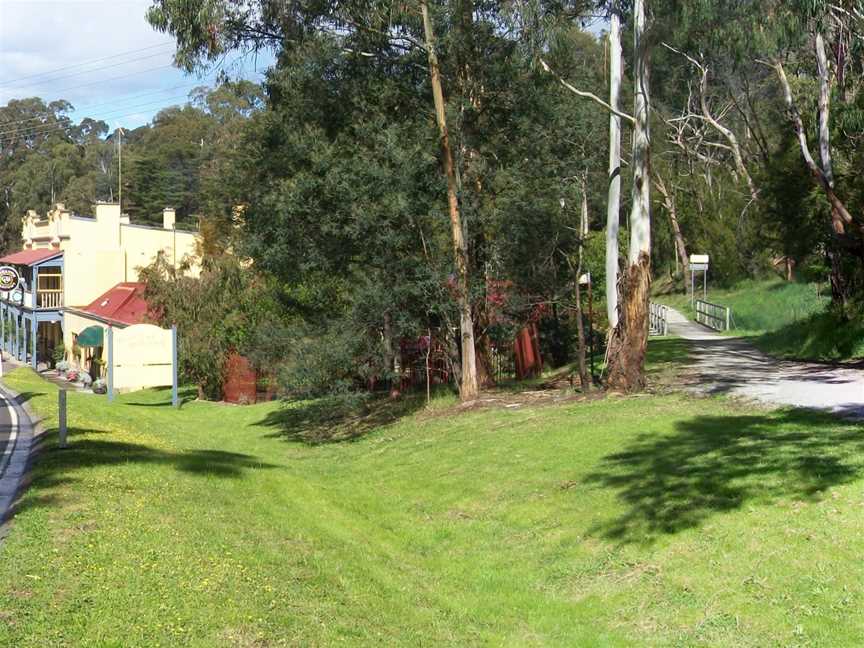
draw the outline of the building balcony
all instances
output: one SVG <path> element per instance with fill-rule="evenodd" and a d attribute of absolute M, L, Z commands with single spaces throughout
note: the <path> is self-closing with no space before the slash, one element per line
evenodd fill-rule
<path fill-rule="evenodd" d="M 54 289 L 36 290 L 35 301 L 33 291 L 27 291 L 18 289 L 13 291 L 0 291 L 0 300 L 9 304 L 21 307 L 30 310 L 57 310 L 63 307 L 63 293 L 62 289 Z"/>

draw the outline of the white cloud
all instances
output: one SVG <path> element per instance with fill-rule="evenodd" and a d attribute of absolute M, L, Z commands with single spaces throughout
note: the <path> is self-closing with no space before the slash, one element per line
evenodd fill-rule
<path fill-rule="evenodd" d="M 209 80 L 186 75 L 171 66 L 174 44 L 172 36 L 154 31 L 144 17 L 151 0 L 0 0 L 0 106 L 12 98 L 39 96 L 47 100 L 66 99 L 78 108 L 74 117 L 90 116 L 103 119 L 110 124 L 120 121 L 126 126 L 135 127 L 146 122 L 161 108 L 184 101 L 193 86 L 206 84 Z"/>

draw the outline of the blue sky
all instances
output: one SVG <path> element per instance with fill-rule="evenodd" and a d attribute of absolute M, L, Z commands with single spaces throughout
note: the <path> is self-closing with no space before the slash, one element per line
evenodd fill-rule
<path fill-rule="evenodd" d="M 77 120 L 86 116 L 103 119 L 112 130 L 118 126 L 134 128 L 148 122 L 163 107 L 185 102 L 189 92 L 197 85 L 212 85 L 213 75 L 202 77 L 186 75 L 171 65 L 174 45 L 171 36 L 154 31 L 143 17 L 151 0 L 0 0 L 0 105 L 4 105 L 12 98 L 39 96 L 46 100 L 67 99 L 77 108 L 72 117 Z M 260 81 L 269 61 L 260 59 L 256 62 L 250 59 L 234 61 L 233 74 Z"/>

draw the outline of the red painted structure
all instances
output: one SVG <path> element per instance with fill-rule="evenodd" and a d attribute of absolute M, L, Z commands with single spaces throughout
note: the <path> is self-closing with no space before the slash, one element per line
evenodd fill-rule
<path fill-rule="evenodd" d="M 539 332 L 536 322 L 531 322 L 517 333 L 514 343 L 514 350 L 517 379 L 523 379 L 539 375 L 542 371 L 543 366 L 539 343 Z"/>
<path fill-rule="evenodd" d="M 236 353 L 232 353 L 227 359 L 225 365 L 225 379 L 223 387 L 223 397 L 226 402 L 241 404 L 251 404 L 257 401 L 257 385 L 258 377 L 257 373 L 246 358 Z"/>

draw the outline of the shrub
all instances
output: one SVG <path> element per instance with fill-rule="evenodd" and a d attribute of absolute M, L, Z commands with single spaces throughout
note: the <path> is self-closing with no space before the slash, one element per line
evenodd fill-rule
<path fill-rule="evenodd" d="M 61 362 L 65 362 L 65 356 L 66 352 L 65 345 L 61 342 L 55 346 L 52 352 L 52 359 L 58 368 Z"/>

